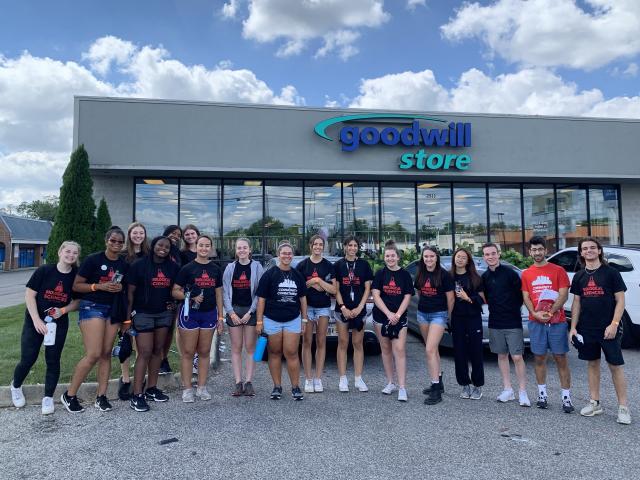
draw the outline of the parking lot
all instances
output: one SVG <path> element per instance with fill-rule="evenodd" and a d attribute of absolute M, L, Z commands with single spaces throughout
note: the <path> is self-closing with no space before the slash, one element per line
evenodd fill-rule
<path fill-rule="evenodd" d="M 615 423 L 615 398 L 608 372 L 604 372 L 602 385 L 605 414 L 594 419 L 561 413 L 558 382 L 554 367 L 550 369 L 549 386 L 550 410 L 518 407 L 517 403 L 499 404 L 494 399 L 501 389 L 496 359 L 487 352 L 485 396 L 479 401 L 459 399 L 451 353 L 442 355 L 446 393 L 442 403 L 433 407 L 422 404 L 425 373 L 423 347 L 418 337 L 408 336 L 408 402 L 404 404 L 379 393 L 384 384 L 380 356 L 366 357 L 364 377 L 371 390 L 367 393 L 339 393 L 334 353 L 329 353 L 323 394 L 307 394 L 304 402 L 295 402 L 286 394 L 280 402 L 267 399 L 271 386 L 266 364 L 257 366 L 256 398 L 231 398 L 232 379 L 228 350 L 223 351 L 220 370 L 210 378 L 209 389 L 214 395 L 213 401 L 184 405 L 173 392 L 167 404 L 153 404 L 150 413 L 134 413 L 126 403 L 114 401 L 114 411 L 103 415 L 91 408 L 81 415 L 69 415 L 58 404 L 55 416 L 42 417 L 39 407 L 0 410 L 0 448 L 3 460 L 1 478 L 148 478 L 159 474 L 160 478 L 331 478 L 348 479 L 393 478 L 576 478 L 631 478 L 640 468 L 638 449 L 640 442 L 640 350 L 625 351 L 633 425 L 624 427 Z M 572 352 L 573 396 L 578 411 L 588 398 L 585 366 Z M 536 389 L 531 362 L 528 364 L 529 394 L 533 401 Z M 163 445 L 159 443 L 174 438 L 178 441 Z"/>

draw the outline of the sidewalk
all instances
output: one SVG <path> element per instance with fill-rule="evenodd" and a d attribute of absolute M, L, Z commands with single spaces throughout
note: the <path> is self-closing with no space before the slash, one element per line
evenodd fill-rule
<path fill-rule="evenodd" d="M 35 270 L 36 269 L 23 269 L 23 270 L 4 272 L 0 274 L 0 308 L 17 305 L 24 303 L 25 291 L 25 285 Z"/>

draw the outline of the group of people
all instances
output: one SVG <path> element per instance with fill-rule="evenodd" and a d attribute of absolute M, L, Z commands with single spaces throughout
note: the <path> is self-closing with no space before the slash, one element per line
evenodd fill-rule
<path fill-rule="evenodd" d="M 407 402 L 405 349 L 409 306 L 413 295 L 418 294 L 416 320 L 425 343 L 428 378 L 425 405 L 441 403 L 444 389 L 438 347 L 446 328 L 452 332 L 456 375 L 462 398 L 480 400 L 484 383 L 482 305 L 489 305 L 489 348 L 497 355 L 504 388 L 496 400 L 506 402 L 517 399 L 511 383 L 509 355 L 516 369 L 519 405 L 528 407 L 521 304 L 529 310 L 529 333 L 538 387 L 537 408 L 547 408 L 546 361 L 550 350 L 559 371 L 562 409 L 569 414 L 574 410 L 570 390 L 571 379 L 567 356 L 570 340 L 578 350 L 579 358 L 588 361 L 590 401 L 579 413 L 589 417 L 604 412 L 599 400 L 601 351 L 609 365 L 618 398 L 618 423 L 630 424 L 620 340 L 620 321 L 624 311 L 624 284 L 618 272 L 605 263 L 601 244 L 594 238 L 583 238 L 577 246 L 584 267 L 570 282 L 564 269 L 546 261 L 545 239 L 536 236 L 529 240 L 529 251 L 535 263 L 520 275 L 501 261 L 499 247 L 489 242 L 481 248 L 488 269 L 479 276 L 471 252 L 459 247 L 454 253 L 450 272 L 443 268 L 437 248 L 424 246 L 414 279 L 400 264 L 400 251 L 392 240 L 384 245 L 384 267 L 373 273 L 368 262 L 358 257 L 360 245 L 355 236 L 344 239 L 344 257 L 334 264 L 324 258 L 325 240 L 319 235 L 311 236 L 308 257 L 293 267 L 293 246 L 285 240 L 278 245 L 276 266 L 265 271 L 251 256 L 250 240 L 239 237 L 235 243 L 235 260 L 222 271 L 213 260 L 213 240 L 192 225 L 167 227 L 164 234 L 148 242 L 144 225 L 135 222 L 125 232 L 114 226 L 105 235 L 105 250 L 90 255 L 77 267 L 81 247 L 71 240 L 60 245 L 58 263 L 37 268 L 27 285 L 21 359 L 15 370 L 11 389 L 14 406 L 26 404 L 21 386 L 45 341 L 46 377 L 42 413 L 54 412 L 53 394 L 60 374 L 60 360 L 68 329 L 68 313 L 77 310 L 85 351 L 61 400 L 69 413 L 85 410 L 76 394 L 91 370 L 97 365 L 97 394 L 94 406 L 102 412 L 113 409 L 105 393 L 110 375 L 112 347 L 117 336 L 135 338 L 136 358 L 129 406 L 136 411 L 149 411 L 149 402 L 165 402 L 170 398 L 157 387 L 158 375 L 171 370 L 166 357 L 175 334 L 179 350 L 183 403 L 212 399 L 206 385 L 213 333 L 229 326 L 234 380 L 232 396 L 253 396 L 254 353 L 258 336 L 267 336 L 268 366 L 274 384 L 270 397 L 276 401 L 282 397 L 282 360 L 284 356 L 294 401 L 304 400 L 304 393 L 321 393 L 329 318 L 335 317 L 338 336 L 337 361 L 340 393 L 350 391 L 346 357 L 350 338 L 353 346 L 354 388 L 362 393 L 369 390 L 362 377 L 364 360 L 363 340 L 369 297 L 373 298 L 372 320 L 380 345 L 386 383 L 381 392 L 387 396 L 397 391 L 397 400 Z M 131 387 L 126 357 L 122 359 L 120 394 Z M 570 327 L 566 320 L 563 307 L 570 290 L 574 296 Z M 301 335 L 304 384 L 301 389 L 299 347 Z M 56 325 L 54 342 L 45 340 L 52 323 Z M 194 390 L 191 376 L 197 372 L 197 381 Z"/>

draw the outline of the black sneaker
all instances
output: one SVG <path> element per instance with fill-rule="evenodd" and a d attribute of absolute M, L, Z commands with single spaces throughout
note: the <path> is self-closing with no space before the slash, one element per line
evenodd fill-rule
<path fill-rule="evenodd" d="M 109 402 L 106 396 L 107 395 L 101 395 L 97 397 L 94 405 L 96 409 L 100 410 L 102 412 L 107 412 L 112 410 L 112 406 Z"/>
<path fill-rule="evenodd" d="M 130 403 L 130 408 L 138 412 L 145 412 L 151 410 L 146 400 L 145 395 L 142 394 L 136 395 L 135 394 L 131 396 Z"/>
<path fill-rule="evenodd" d="M 154 386 L 147 389 L 145 393 L 146 399 L 155 401 L 156 402 L 165 402 L 169 400 L 169 397 L 161 390 Z"/>
<path fill-rule="evenodd" d="M 441 393 L 445 393 L 444 392 L 443 375 L 442 372 L 439 376 L 439 381 L 438 385 Z M 427 387 L 423 389 L 422 393 L 425 395 L 429 395 L 432 387 L 433 383 Z"/>
<path fill-rule="evenodd" d="M 569 414 L 575 411 L 575 409 L 570 398 L 566 397 L 564 397 L 562 405 L 562 410 L 563 408 L 564 413 L 569 413 Z"/>
<path fill-rule="evenodd" d="M 69 396 L 66 390 L 60 397 L 61 402 L 69 413 L 80 413 L 85 411 L 85 410 L 80 403 L 77 396 Z"/>
<path fill-rule="evenodd" d="M 548 407 L 548 403 L 547 396 L 539 394 L 538 399 L 536 403 L 537 408 L 543 409 L 547 409 Z"/>
<path fill-rule="evenodd" d="M 296 386 L 292 388 L 292 396 L 295 401 L 300 401 L 304 399 L 304 396 L 299 386 Z"/>
<path fill-rule="evenodd" d="M 131 384 L 130 382 L 124 382 L 122 377 L 119 378 L 118 397 L 121 401 L 125 401 L 130 399 L 131 398 L 131 394 L 130 390 Z"/>
<path fill-rule="evenodd" d="M 427 398 L 425 398 L 424 403 L 427 405 L 434 405 L 442 401 L 442 391 L 439 384 L 432 384 L 432 388 L 429 391 Z"/>
<path fill-rule="evenodd" d="M 254 388 L 251 382 L 246 382 L 244 385 L 244 395 L 247 396 L 256 396 Z"/>
<path fill-rule="evenodd" d="M 172 370 L 167 358 L 166 358 L 162 360 L 159 372 L 160 375 L 166 375 L 172 373 Z"/>
<path fill-rule="evenodd" d="M 280 386 L 274 386 L 274 387 L 271 393 L 270 398 L 273 400 L 280 400 L 282 395 L 282 387 Z"/>
<path fill-rule="evenodd" d="M 244 386 L 242 382 L 238 382 L 237 384 L 236 382 L 234 389 L 232 393 L 232 396 L 236 397 L 243 396 L 244 394 Z"/>

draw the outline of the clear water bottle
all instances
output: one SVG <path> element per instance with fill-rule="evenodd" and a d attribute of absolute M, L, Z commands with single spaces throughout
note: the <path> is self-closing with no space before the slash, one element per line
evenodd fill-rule
<path fill-rule="evenodd" d="M 43 344 L 46 346 L 51 346 L 55 344 L 57 326 L 55 322 L 53 322 L 53 319 L 48 313 L 44 319 L 47 328 L 47 332 L 44 336 L 44 340 Z"/>
<path fill-rule="evenodd" d="M 113 347 L 111 356 L 114 357 L 118 357 L 120 352 L 122 342 L 122 338 L 120 337 L 116 345 Z"/>
<path fill-rule="evenodd" d="M 136 331 L 134 327 L 130 327 L 127 331 L 128 334 L 132 337 L 136 337 L 138 334 L 137 329 Z"/>

